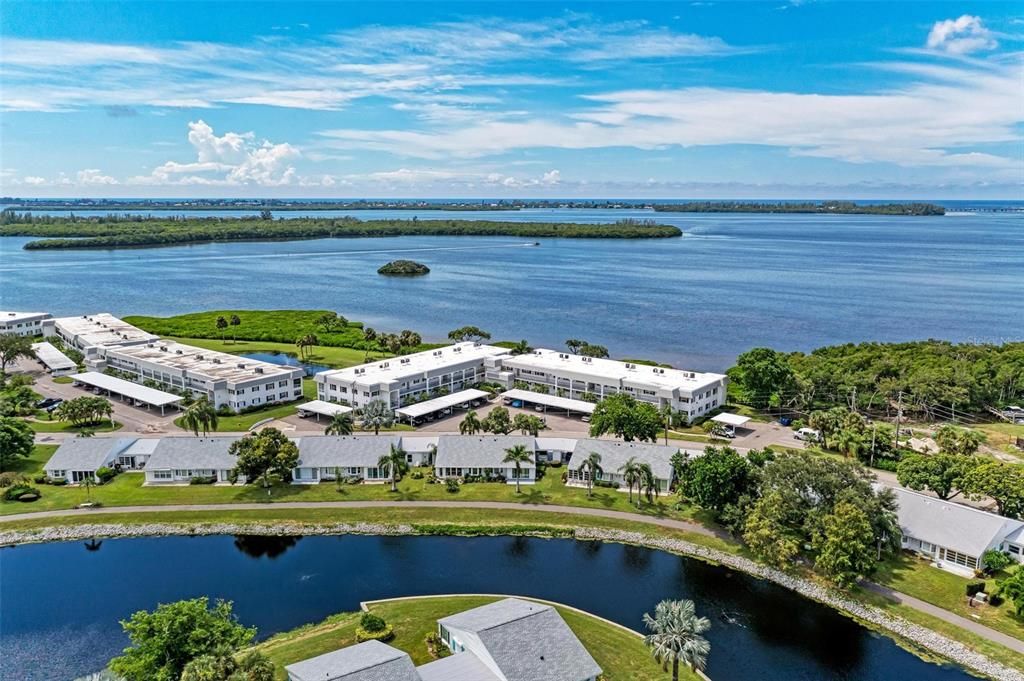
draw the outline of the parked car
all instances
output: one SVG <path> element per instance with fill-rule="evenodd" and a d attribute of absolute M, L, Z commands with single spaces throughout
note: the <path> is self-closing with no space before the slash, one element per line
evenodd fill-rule
<path fill-rule="evenodd" d="M 820 440 L 820 432 L 817 430 L 809 428 L 801 428 L 794 433 L 794 437 L 799 440 L 813 442 Z"/>
<path fill-rule="evenodd" d="M 793 418 L 787 417 L 780 417 L 778 421 L 780 425 L 785 426 L 790 426 L 792 423 Z"/>
<path fill-rule="evenodd" d="M 591 417 L 587 415 L 585 415 L 581 417 L 581 421 L 587 423 L 591 422 Z"/>
<path fill-rule="evenodd" d="M 37 409 L 42 409 L 47 410 L 57 406 L 64 401 L 60 398 L 52 398 L 46 398 L 39 401 L 35 405 Z"/>
<path fill-rule="evenodd" d="M 518 400 L 514 400 L 510 402 L 512 407 L 521 408 L 523 405 L 522 401 Z M 508 402 L 505 403 L 508 404 Z"/>

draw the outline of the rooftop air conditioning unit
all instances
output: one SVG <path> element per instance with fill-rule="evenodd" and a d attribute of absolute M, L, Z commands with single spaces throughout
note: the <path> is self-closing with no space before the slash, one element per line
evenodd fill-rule
<path fill-rule="evenodd" d="M 626 363 L 625 366 L 626 369 L 635 369 L 635 365 L 630 363 Z"/>
<path fill-rule="evenodd" d="M 160 350 L 163 352 L 167 352 L 168 351 L 168 347 L 166 346 L 160 346 Z"/>
<path fill-rule="evenodd" d="M 405 364 L 407 364 L 411 361 L 407 358 L 404 358 L 400 360 L 400 363 Z"/>
<path fill-rule="evenodd" d="M 242 363 L 238 363 L 236 364 L 237 368 L 242 369 L 246 368 L 246 364 Z"/>
<path fill-rule="evenodd" d="M 215 358 L 211 361 L 216 364 L 221 364 L 222 362 L 219 358 Z"/>
<path fill-rule="evenodd" d="M 264 369 L 261 367 L 257 367 L 253 370 L 258 374 L 262 374 L 264 373 Z"/>
<path fill-rule="evenodd" d="M 183 354 L 183 351 L 180 349 L 176 349 L 174 354 L 181 355 Z"/>
<path fill-rule="evenodd" d="M 196 355 L 196 357 L 197 360 L 202 361 L 204 360 L 204 355 L 200 354 Z"/>

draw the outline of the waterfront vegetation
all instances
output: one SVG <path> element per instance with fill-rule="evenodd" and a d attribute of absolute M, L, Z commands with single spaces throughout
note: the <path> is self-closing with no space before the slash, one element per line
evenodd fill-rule
<path fill-rule="evenodd" d="M 418 276 L 428 274 L 431 270 L 424 264 L 409 260 L 394 260 L 382 266 L 377 270 L 378 274 L 396 276 Z"/>
<path fill-rule="evenodd" d="M 0 236 L 36 236 L 45 238 L 25 244 L 24 249 L 65 249 L 149 247 L 212 242 L 289 240 L 327 238 L 422 236 L 493 236 L 531 238 L 576 238 L 625 239 L 678 237 L 683 233 L 677 227 L 646 221 L 623 220 L 611 224 L 547 223 L 521 223 L 473 220 L 360 220 L 353 218 L 300 218 L 285 220 L 264 219 L 258 216 L 238 218 L 141 218 L 121 219 L 114 217 L 52 217 L 4 211 L 0 214 Z"/>

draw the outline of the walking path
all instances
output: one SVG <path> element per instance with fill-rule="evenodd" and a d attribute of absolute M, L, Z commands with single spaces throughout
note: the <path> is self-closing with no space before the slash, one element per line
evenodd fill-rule
<path fill-rule="evenodd" d="M 866 589 L 884 596 L 899 603 L 933 616 L 995 642 L 1024 655 L 1024 641 L 990 628 L 972 620 L 955 614 L 949 611 L 914 597 L 902 593 L 885 586 L 870 582 L 862 582 L 862 586 Z"/>
<path fill-rule="evenodd" d="M 23 520 L 100 515 L 104 513 L 164 513 L 198 511 L 226 511 L 287 509 L 382 508 L 489 509 L 571 514 L 587 517 L 597 517 L 629 521 L 689 532 L 709 537 L 728 538 L 726 533 L 689 521 L 664 518 L 613 510 L 554 505 L 531 505 L 509 502 L 459 501 L 340 501 L 336 502 L 292 502 L 204 504 L 108 507 L 101 509 L 66 509 L 0 516 L 0 524 Z M 907 606 L 969 631 L 990 641 L 1024 654 L 1024 642 L 1013 637 L 913 597 L 877 584 L 865 582 L 864 587 Z"/>

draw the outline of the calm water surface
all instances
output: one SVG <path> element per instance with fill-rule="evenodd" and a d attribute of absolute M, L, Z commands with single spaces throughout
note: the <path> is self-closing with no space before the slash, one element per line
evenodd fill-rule
<path fill-rule="evenodd" d="M 527 339 L 534 345 L 556 346 L 573 336 L 608 346 L 614 356 L 652 358 L 701 369 L 726 369 L 738 353 L 757 345 L 804 351 L 827 344 L 867 340 L 891 341 L 930 338 L 995 342 L 1024 339 L 1024 214 L 967 214 L 914 218 L 866 216 L 656 214 L 640 210 L 535 210 L 477 214 L 436 211 L 355 211 L 359 217 L 426 217 L 609 222 L 625 217 L 652 218 L 682 227 L 683 238 L 628 241 L 540 239 L 540 243 L 500 237 L 414 237 L 200 245 L 154 249 L 32 252 L 20 249 L 29 238 L 0 237 L 0 309 L 45 309 L 61 315 L 95 311 L 163 315 L 218 308 L 330 308 L 382 330 L 415 329 L 428 340 L 443 339 L 451 328 L 471 323 L 491 331 L 496 339 Z M 433 270 L 427 276 L 409 279 L 378 276 L 375 268 L 398 257 L 422 261 Z"/>
<path fill-rule="evenodd" d="M 922 681 L 964 681 L 971 678 L 960 669 L 927 663 L 829 609 L 783 589 L 719 567 L 657 551 L 614 544 L 520 538 L 378 537 L 298 537 L 294 538 L 221 537 L 109 540 L 91 548 L 81 543 L 57 543 L 0 549 L 0 602 L 3 606 L 0 633 L 0 679 L 7 681 L 61 681 L 95 671 L 128 644 L 117 622 L 139 609 L 152 609 L 157 603 L 202 595 L 233 600 L 241 622 L 257 626 L 261 637 L 321 619 L 334 612 L 357 610 L 360 600 L 440 593 L 506 593 L 546 598 L 578 607 L 639 630 L 642 616 L 662 598 L 692 598 L 713 624 L 708 636 L 713 646 L 708 672 L 715 681 L 909 680 Z"/>

